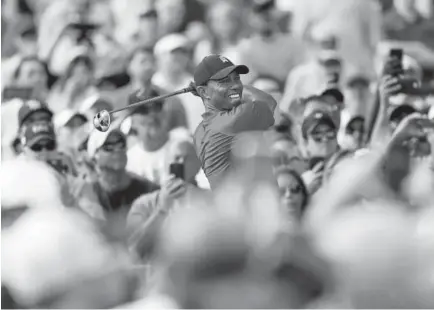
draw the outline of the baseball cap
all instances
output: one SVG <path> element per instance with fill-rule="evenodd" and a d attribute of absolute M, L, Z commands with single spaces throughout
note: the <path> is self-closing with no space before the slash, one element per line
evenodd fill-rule
<path fill-rule="evenodd" d="M 315 110 L 304 118 L 301 129 L 302 133 L 303 136 L 306 137 L 308 133 L 320 124 L 326 124 L 333 128 L 333 129 L 337 129 L 330 115 L 327 113 L 323 111 L 319 110 Z"/>
<path fill-rule="evenodd" d="M 18 117 L 19 127 L 21 127 L 24 123 L 33 113 L 40 112 L 44 112 L 48 113 L 51 118 L 53 115 L 52 111 L 48 108 L 48 106 L 41 102 L 37 100 L 28 100 L 22 105 L 18 113 Z"/>
<path fill-rule="evenodd" d="M 56 115 L 54 120 L 54 124 L 56 128 L 59 128 L 67 126 L 70 121 L 76 117 L 78 117 L 82 119 L 85 123 L 89 120 L 88 119 L 86 115 L 77 111 L 75 111 L 71 109 L 67 109 Z"/>
<path fill-rule="evenodd" d="M 42 140 L 48 139 L 49 140 L 56 141 L 56 137 L 54 129 L 52 125 L 48 123 L 43 122 L 39 122 L 28 126 L 24 128 L 23 132 L 21 134 L 21 140 L 20 138 L 21 145 L 30 147 L 34 145 L 38 142 Z"/>
<path fill-rule="evenodd" d="M 187 37 L 181 34 L 169 34 L 160 39 L 156 44 L 154 48 L 154 53 L 155 55 L 159 55 L 172 52 L 173 51 L 179 49 L 190 49 L 191 45 L 191 43 Z"/>
<path fill-rule="evenodd" d="M 337 88 L 327 88 L 321 95 L 322 97 L 329 96 L 333 97 L 337 102 L 342 103 L 344 102 L 344 96 L 342 92 Z"/>
<path fill-rule="evenodd" d="M 120 129 L 115 128 L 110 130 L 106 132 L 101 132 L 97 130 L 93 130 L 91 133 L 87 142 L 87 148 L 88 154 L 90 158 L 93 158 L 98 150 L 103 146 L 111 135 L 119 135 L 125 139 L 126 140 L 125 136 Z"/>
<path fill-rule="evenodd" d="M 210 80 L 219 80 L 224 78 L 234 71 L 240 74 L 245 74 L 249 73 L 249 68 L 244 65 L 234 65 L 229 59 L 225 57 L 220 55 L 214 54 L 205 57 L 197 66 L 194 73 L 194 81 L 197 86 L 203 85 Z"/>

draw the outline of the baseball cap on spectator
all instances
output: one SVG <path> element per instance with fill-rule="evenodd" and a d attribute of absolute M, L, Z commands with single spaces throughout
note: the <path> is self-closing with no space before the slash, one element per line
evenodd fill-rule
<path fill-rule="evenodd" d="M 317 110 L 315 110 L 304 118 L 303 120 L 301 129 L 303 137 L 307 137 L 308 133 L 315 129 L 318 125 L 322 124 L 326 124 L 330 126 L 331 128 L 336 129 L 336 127 L 333 121 L 333 120 L 329 114 L 323 111 Z"/>
<path fill-rule="evenodd" d="M 223 56 L 214 54 L 205 57 L 197 66 L 194 73 L 194 81 L 197 86 L 203 85 L 212 80 L 219 80 L 227 77 L 230 73 L 235 72 L 239 74 L 245 74 L 249 73 L 249 68 L 245 65 L 235 65 L 227 58 Z"/>
<path fill-rule="evenodd" d="M 72 109 L 67 109 L 55 116 L 54 121 L 55 128 L 68 127 L 73 119 L 77 118 L 81 119 L 84 123 L 88 122 L 88 119 L 86 115 L 77 111 L 71 110 Z"/>
<path fill-rule="evenodd" d="M 344 96 L 342 92 L 337 88 L 327 88 L 321 95 L 321 97 L 325 97 L 330 96 L 334 98 L 338 103 L 343 103 L 344 101 Z"/>
<path fill-rule="evenodd" d="M 92 109 L 103 110 L 110 110 L 114 109 L 112 103 L 108 100 L 99 96 L 100 95 L 96 95 L 90 97 L 83 101 L 83 102 L 79 109 L 79 112 L 84 114 L 85 113 Z"/>
<path fill-rule="evenodd" d="M 187 37 L 181 34 L 169 34 L 160 39 L 156 44 L 154 50 L 155 55 L 159 55 L 169 53 L 179 49 L 183 49 L 188 50 L 191 48 L 191 43 Z"/>
<path fill-rule="evenodd" d="M 18 112 L 18 116 L 19 126 L 20 128 L 24 123 L 33 113 L 40 112 L 46 112 L 50 117 L 54 117 L 52 112 L 48 107 L 48 106 L 41 102 L 36 100 L 29 100 L 25 102 L 24 103 Z"/>
<path fill-rule="evenodd" d="M 407 104 L 403 104 L 403 105 L 398 106 L 394 109 L 391 112 L 389 116 L 389 121 L 398 123 L 402 120 L 409 115 L 414 113 L 418 111 L 412 106 Z"/>
<path fill-rule="evenodd" d="M 147 18 L 157 18 L 158 16 L 158 15 L 157 11 L 153 8 L 148 8 L 140 13 L 139 17 L 142 19 Z"/>
<path fill-rule="evenodd" d="M 21 145 L 31 147 L 37 143 L 43 140 L 47 140 L 56 141 L 56 135 L 53 126 L 49 124 L 45 123 L 36 123 L 29 126 L 25 127 L 21 135 L 20 141 Z"/>
<path fill-rule="evenodd" d="M 106 132 L 101 132 L 97 130 L 93 130 L 91 133 L 87 142 L 87 149 L 89 157 L 89 158 L 93 158 L 97 152 L 107 141 L 109 137 L 113 135 L 117 135 L 126 141 L 126 138 L 122 131 L 116 128 L 109 130 Z"/>

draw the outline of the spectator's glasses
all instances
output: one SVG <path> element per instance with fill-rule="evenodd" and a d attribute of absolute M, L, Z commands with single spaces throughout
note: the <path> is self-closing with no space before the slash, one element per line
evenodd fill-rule
<path fill-rule="evenodd" d="M 296 185 L 296 186 L 284 188 L 281 188 L 280 191 L 281 196 L 284 196 L 287 191 L 288 191 L 292 194 L 298 194 L 302 193 L 302 187 L 300 185 Z"/>
<path fill-rule="evenodd" d="M 56 148 L 56 142 L 52 140 L 44 140 L 46 141 L 41 141 L 31 146 L 30 149 L 35 152 L 40 152 L 44 150 L 49 151 L 54 151 Z"/>
<path fill-rule="evenodd" d="M 113 141 L 109 141 L 105 143 L 102 147 L 102 151 L 103 150 L 106 152 L 111 152 L 122 151 L 126 149 L 126 140 L 120 137 L 117 140 Z"/>
<path fill-rule="evenodd" d="M 311 138 L 316 142 L 325 142 L 330 141 L 336 139 L 336 137 L 337 135 L 335 130 L 326 130 L 328 131 L 320 132 L 312 132 L 310 135 Z"/>

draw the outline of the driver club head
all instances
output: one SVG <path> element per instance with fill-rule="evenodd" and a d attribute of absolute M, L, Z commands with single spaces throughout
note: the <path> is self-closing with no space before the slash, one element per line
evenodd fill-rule
<path fill-rule="evenodd" d="M 102 110 L 95 115 L 93 121 L 94 126 L 98 131 L 105 132 L 110 128 L 111 121 L 111 117 L 108 111 L 104 110 Z"/>

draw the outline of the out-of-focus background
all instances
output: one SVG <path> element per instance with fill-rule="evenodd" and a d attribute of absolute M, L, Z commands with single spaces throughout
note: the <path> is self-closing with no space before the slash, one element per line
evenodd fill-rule
<path fill-rule="evenodd" d="M 277 308 L 432 308 L 434 304 L 434 212 L 434 135 L 431 127 L 434 117 L 434 0 L 1 0 L 1 24 L 1 103 L 2 308 Z M 188 93 L 115 115 L 108 133 L 95 131 L 92 117 L 99 111 L 122 108 L 146 98 L 167 94 L 190 85 L 196 67 L 208 54 L 222 54 L 234 63 L 248 65 L 250 73 L 241 76 L 242 82 L 270 94 L 276 101 L 275 123 L 266 144 L 254 138 L 238 149 L 244 167 L 219 190 L 212 192 L 194 147 L 193 135 L 206 110 L 201 99 Z M 402 120 L 415 111 L 425 116 L 423 137 L 412 133 L 408 144 L 425 146 L 400 158 L 392 147 L 378 156 L 375 146 L 384 146 L 412 126 Z M 392 49 L 402 51 L 401 72 L 414 83 L 398 94 L 386 89 L 385 68 Z M 182 163 L 182 176 L 170 183 L 174 163 Z M 317 105 L 331 107 L 330 111 L 311 116 Z M 327 167 L 318 168 L 318 157 L 327 157 Z"/>

